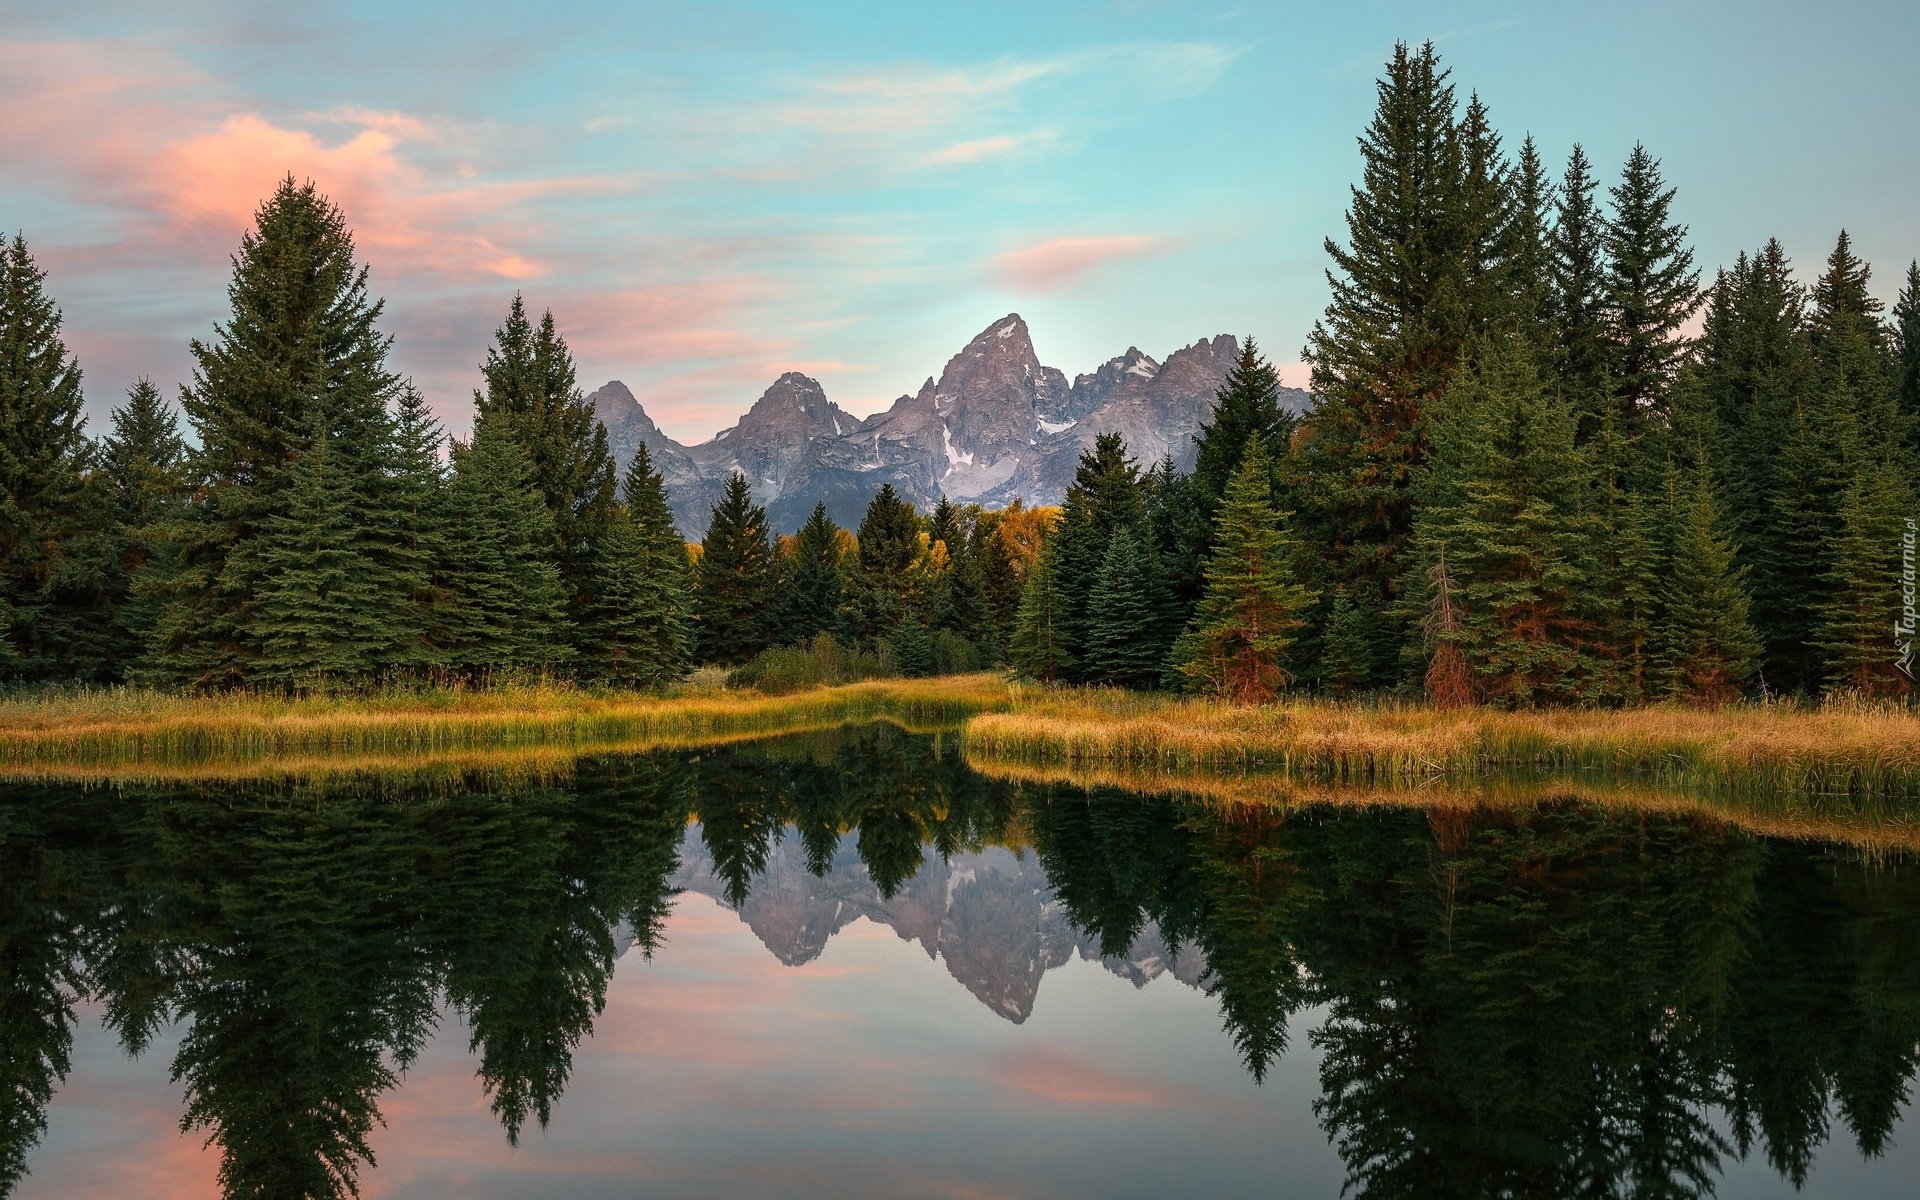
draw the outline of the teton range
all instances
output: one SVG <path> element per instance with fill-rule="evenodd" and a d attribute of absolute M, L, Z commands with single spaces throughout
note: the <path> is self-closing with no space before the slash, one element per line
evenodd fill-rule
<path fill-rule="evenodd" d="M 942 497 L 996 507 L 1020 498 L 1030 504 L 1060 504 L 1081 452 L 1101 433 L 1119 432 L 1144 468 L 1170 454 L 1182 470 L 1192 466 L 1193 439 L 1240 347 L 1236 336 L 1224 333 L 1177 350 L 1160 362 L 1134 347 L 1070 381 L 1062 371 L 1039 363 L 1024 319 L 1013 313 L 989 325 L 914 394 L 901 396 L 887 410 L 861 419 L 832 404 L 817 381 L 796 371 L 781 375 L 734 426 L 695 446 L 685 446 L 664 435 L 624 383 L 610 381 L 590 395 L 622 469 L 643 440 L 669 485 L 675 519 L 688 537 L 700 537 L 730 474 L 742 472 L 779 533 L 797 528 L 818 500 L 844 527 L 856 526 L 870 498 L 887 482 L 917 507 L 929 510 Z M 1285 405 L 1303 412 L 1308 393 L 1283 388 Z"/>

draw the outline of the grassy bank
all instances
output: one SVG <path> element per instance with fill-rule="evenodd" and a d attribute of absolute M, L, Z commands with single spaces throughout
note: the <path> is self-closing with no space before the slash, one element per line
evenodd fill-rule
<path fill-rule="evenodd" d="M 1097 690 L 1035 694 L 1013 710 L 981 714 L 967 725 L 969 753 L 987 761 L 1119 765 L 1181 771 L 1260 768 L 1312 780 L 1373 784 L 1458 779 L 1518 768 L 1669 785 L 1695 792 L 1769 792 L 1920 796 L 1920 711 L 1907 707 L 1836 703 L 1813 707 L 1743 705 L 1713 710 L 1660 706 L 1624 711 L 1509 712 L 1489 709 L 1443 710 L 1404 704 L 1365 705 L 1302 701 L 1261 709 Z"/>
<path fill-rule="evenodd" d="M 373 769 L 508 751 L 631 751 L 707 744 L 821 728 L 852 721 L 891 720 L 913 728 L 955 727 L 973 714 L 1010 703 L 1011 689 L 999 676 L 981 674 L 928 680 L 881 680 L 778 696 L 709 687 L 662 695 L 590 692 L 562 687 L 513 687 L 486 691 L 424 690 L 384 696 L 294 698 L 260 695 L 188 697 L 131 689 L 115 689 L 0 701 L 0 774 L 16 777 L 182 777 L 205 774 L 303 773 L 318 769 Z"/>

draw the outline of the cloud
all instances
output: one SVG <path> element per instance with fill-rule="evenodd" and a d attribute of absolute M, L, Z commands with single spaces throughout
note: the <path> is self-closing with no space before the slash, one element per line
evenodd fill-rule
<path fill-rule="evenodd" d="M 1092 270 L 1108 263 L 1146 257 L 1166 252 L 1173 247 L 1166 240 L 1143 235 L 1115 235 L 1111 236 L 1056 238 L 995 256 L 989 263 L 990 274 L 1004 285 L 1024 292 L 1043 293 L 1056 291 L 1073 283 Z"/>
<path fill-rule="evenodd" d="M 1058 129 L 1044 128 L 1021 133 L 1000 134 L 955 142 L 929 154 L 920 160 L 920 165 L 928 167 L 951 166 L 1017 156 L 1057 142 L 1060 136 Z"/>

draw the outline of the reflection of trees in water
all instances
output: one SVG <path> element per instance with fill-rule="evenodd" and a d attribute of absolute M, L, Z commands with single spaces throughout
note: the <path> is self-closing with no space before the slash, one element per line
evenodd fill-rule
<path fill-rule="evenodd" d="M 1228 1034 L 1256 1080 L 1286 1053 L 1289 1020 L 1306 1005 L 1323 1005 L 1320 1120 L 1364 1196 L 1708 1194 L 1729 1155 L 1757 1152 L 1798 1183 L 1837 1119 L 1865 1153 L 1884 1148 L 1906 1098 L 1920 1040 L 1920 871 L 1748 836 L 1711 822 L 1557 802 L 1509 810 L 1259 810 L 1175 802 L 1113 790 L 996 782 L 970 772 L 953 749 L 880 725 L 680 756 L 583 759 L 563 782 L 474 776 L 429 787 L 389 781 L 110 791 L 40 788 L 0 796 L 0 963 L 10 982 L 0 1012 L 0 1192 L 19 1176 L 69 1052 L 75 998 L 95 996 L 130 1052 L 173 1018 L 185 1023 L 174 1072 L 187 1088 L 186 1122 L 220 1143 L 228 1194 L 333 1196 L 352 1191 L 383 1094 L 429 1035 L 442 995 L 467 1021 L 480 1078 L 509 1137 L 548 1117 L 605 997 L 623 923 L 646 953 L 659 938 L 686 819 L 695 816 L 728 899 L 740 904 L 790 827 L 815 875 L 825 875 L 847 835 L 877 890 L 892 897 L 933 852 L 945 858 L 996 844 L 1034 849 L 1067 916 L 1107 955 L 1122 956 L 1151 923 L 1175 952 L 1200 952 Z"/>

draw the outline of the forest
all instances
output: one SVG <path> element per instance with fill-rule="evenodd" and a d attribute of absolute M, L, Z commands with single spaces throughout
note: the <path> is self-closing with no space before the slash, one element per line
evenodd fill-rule
<path fill-rule="evenodd" d="M 1193 466 L 1136 462 L 1114 434 L 1087 451 L 1062 509 L 941 505 L 924 514 L 884 487 L 851 532 L 817 509 L 796 535 L 777 537 L 737 473 L 697 546 L 674 529 L 664 481 L 644 450 L 619 474 L 555 316 L 513 297 L 479 367 L 471 436 L 450 441 L 418 389 L 389 366 L 392 343 L 344 214 L 310 181 L 282 180 L 233 255 L 229 318 L 191 346 L 194 368 L 175 405 L 142 379 L 97 440 L 85 428 L 80 366 L 62 341 L 60 310 L 23 234 L 0 249 L 0 675 L 12 688 L 131 683 L 183 691 L 358 692 L 424 680 L 475 688 L 536 677 L 610 688 L 653 688 L 711 663 L 756 686 L 1005 668 L 1034 681 L 1177 690 L 1255 704 L 1286 694 L 1423 697 L 1437 706 L 1604 706 L 1828 695 L 1899 698 L 1913 694 L 1915 522 L 1920 509 L 1920 262 L 1888 311 L 1843 230 L 1809 285 L 1774 240 L 1703 279 L 1658 157 L 1637 145 L 1608 185 L 1578 144 L 1555 173 L 1529 136 L 1512 149 L 1476 93 L 1462 101 L 1432 45 L 1401 45 L 1384 68 L 1342 237 L 1326 240 L 1331 301 L 1305 343 L 1314 403 L 1302 417 L 1281 408 L 1276 370 L 1249 338 L 1197 438 Z"/>

